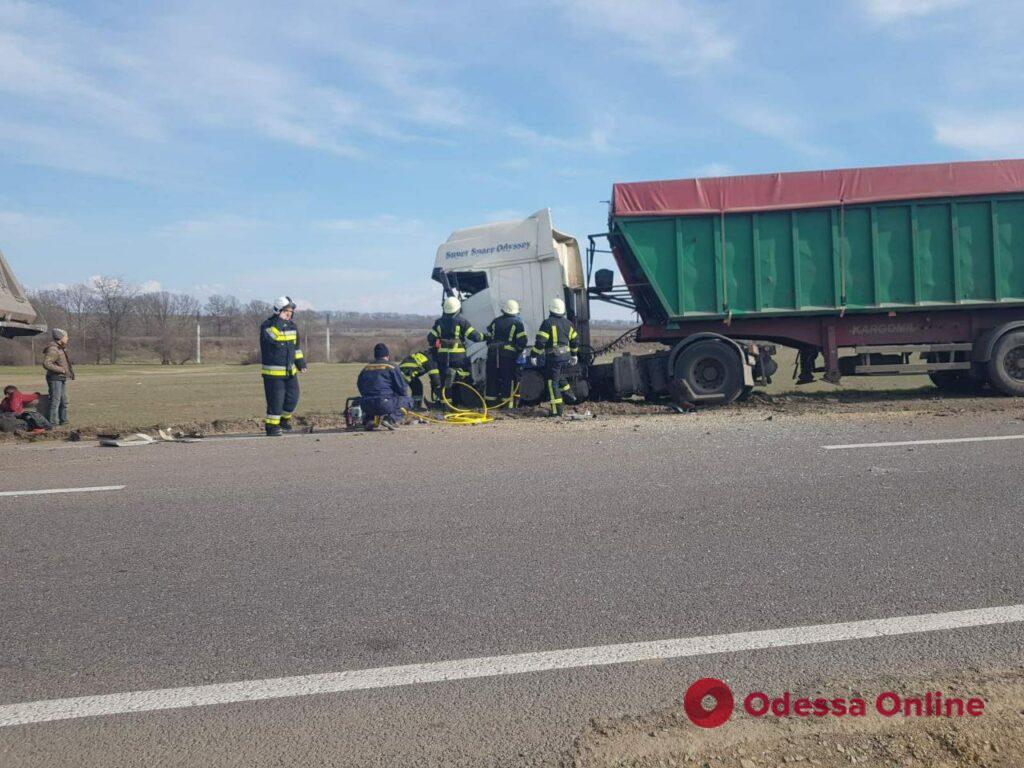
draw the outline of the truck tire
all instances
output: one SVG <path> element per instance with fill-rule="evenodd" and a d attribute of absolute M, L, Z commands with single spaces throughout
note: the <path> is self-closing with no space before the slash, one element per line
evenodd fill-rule
<path fill-rule="evenodd" d="M 519 390 L 520 402 L 525 405 L 533 405 L 538 403 L 544 395 L 545 385 L 543 374 L 538 369 L 527 369 L 522 372 L 519 383 Z"/>
<path fill-rule="evenodd" d="M 1007 395 L 1014 396 L 1024 396 L 1024 331 L 1016 331 L 1005 334 L 997 341 L 987 364 L 988 379 L 992 386 L 997 390 Z"/>
<path fill-rule="evenodd" d="M 673 373 L 675 379 L 686 383 L 699 400 L 706 398 L 718 404 L 728 404 L 735 400 L 744 389 L 742 364 L 735 349 L 722 342 L 713 340 L 705 340 L 693 344 L 683 350 L 676 360 Z"/>
<path fill-rule="evenodd" d="M 976 378 L 966 371 L 938 371 L 930 373 L 929 377 L 934 385 L 940 390 L 957 393 L 974 393 L 980 391 L 984 386 L 984 380 Z"/>

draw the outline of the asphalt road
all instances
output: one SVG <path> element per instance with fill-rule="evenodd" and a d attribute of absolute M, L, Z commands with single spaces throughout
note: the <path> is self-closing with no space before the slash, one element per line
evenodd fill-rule
<path fill-rule="evenodd" d="M 393 434 L 334 434 L 115 449 L 68 445 L 0 447 L 0 491 L 122 485 L 121 491 L 0 498 L 0 705 L 74 697 L 830 623 L 1024 603 L 1021 491 L 1024 439 L 825 451 L 826 445 L 1023 434 L 1024 423 L 1009 412 L 924 418 L 898 414 L 787 418 L 754 411 L 740 416 L 692 415 L 605 419 L 560 424 L 508 422 L 478 427 L 410 427 Z M 553 765 L 564 759 L 592 720 L 676 706 L 690 681 L 711 674 L 746 689 L 954 669 L 1019 668 L 1024 626 L 1014 623 L 911 635 L 128 714 L 0 727 L 0 764 L 5 766 L 234 765 Z"/>

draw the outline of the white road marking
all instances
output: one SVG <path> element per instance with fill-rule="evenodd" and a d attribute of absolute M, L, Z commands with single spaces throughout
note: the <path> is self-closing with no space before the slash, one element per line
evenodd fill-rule
<path fill-rule="evenodd" d="M 910 634 L 1024 622 L 1024 604 L 1007 606 L 779 629 L 507 655 L 289 677 L 18 703 L 0 706 L 0 727 L 82 718 L 364 690 L 647 661 Z"/>
<path fill-rule="evenodd" d="M 822 446 L 826 450 L 858 449 L 924 445 L 932 445 L 962 443 L 1015 440 L 1024 439 L 1024 435 L 1002 435 L 998 436 L 970 437 L 943 439 L 931 439 L 904 441 L 832 445 Z"/>
<path fill-rule="evenodd" d="M 126 485 L 114 485 L 110 486 L 81 487 L 73 488 L 62 488 L 0 492 L 0 496 L 17 496 L 78 493 L 110 491 L 115 491 L 124 489 Z"/>

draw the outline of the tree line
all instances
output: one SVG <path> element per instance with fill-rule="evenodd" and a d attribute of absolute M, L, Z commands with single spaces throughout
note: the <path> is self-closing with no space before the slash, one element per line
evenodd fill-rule
<path fill-rule="evenodd" d="M 29 293 L 30 299 L 42 319 L 52 328 L 63 328 L 72 336 L 76 358 L 82 362 L 115 363 L 129 352 L 128 358 L 138 358 L 140 350 L 148 360 L 154 357 L 164 364 L 182 364 L 195 360 L 197 323 L 211 352 L 223 351 L 222 357 L 249 361 L 256 353 L 257 327 L 273 312 L 271 303 L 260 300 L 243 301 L 232 295 L 215 294 L 202 301 L 188 294 L 165 291 L 148 291 L 120 277 L 98 276 L 87 282 Z M 338 336 L 332 358 L 343 360 L 363 356 L 362 344 L 353 345 L 343 333 L 391 329 L 401 338 L 400 330 L 429 327 L 431 317 L 390 312 L 364 313 L 345 311 L 330 312 L 306 310 L 299 313 L 297 319 L 302 335 L 316 334 L 321 347 L 328 323 Z M 0 363 L 22 362 L 28 348 L 23 340 L 19 346 L 24 354 Z"/>

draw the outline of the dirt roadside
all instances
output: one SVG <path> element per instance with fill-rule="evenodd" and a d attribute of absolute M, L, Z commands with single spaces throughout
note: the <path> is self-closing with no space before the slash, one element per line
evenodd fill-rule
<path fill-rule="evenodd" d="M 576 740 L 562 762 L 566 768 L 761 768 L 767 766 L 820 766 L 828 768 L 851 765 L 917 767 L 931 766 L 1018 767 L 1024 764 L 1024 670 L 983 673 L 960 672 L 913 681 L 883 678 L 843 683 L 823 683 L 794 690 L 794 696 L 861 697 L 867 702 L 867 715 L 860 717 L 754 717 L 744 711 L 738 699 L 733 717 L 722 727 L 704 730 L 693 725 L 685 715 L 681 701 L 662 711 L 593 722 Z M 884 717 L 874 710 L 875 697 L 883 691 L 897 691 L 904 697 L 921 696 L 927 691 L 941 691 L 944 696 L 979 697 L 985 700 L 985 713 L 976 717 Z"/>
<path fill-rule="evenodd" d="M 940 392 L 932 386 L 908 390 L 843 390 L 770 394 L 755 392 L 747 400 L 726 406 L 703 406 L 685 417 L 716 422 L 737 418 L 776 417 L 840 418 L 848 414 L 885 416 L 890 415 L 940 417 L 976 413 L 1003 413 L 1010 419 L 1024 420 L 1024 401 L 991 393 L 969 396 Z M 648 403 L 640 400 L 621 402 L 588 402 L 569 408 L 564 419 L 551 419 L 543 406 L 524 407 L 515 412 L 501 411 L 491 413 L 497 422 L 509 420 L 519 422 L 535 421 L 553 425 L 565 420 L 584 418 L 642 417 L 677 413 L 670 404 Z M 259 418 L 251 418 L 109 427 L 98 426 L 76 430 L 80 439 L 93 439 L 98 434 L 114 432 L 126 435 L 141 432 L 154 435 L 160 428 L 187 435 L 218 435 L 260 433 L 263 424 Z M 300 411 L 294 420 L 298 431 L 317 431 L 343 429 L 345 425 L 342 414 L 304 413 Z M 63 429 L 37 436 L 0 434 L 0 441 L 30 442 L 68 439 L 70 431 Z"/>

